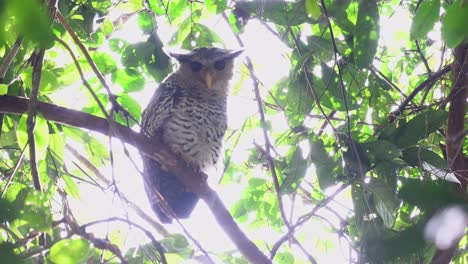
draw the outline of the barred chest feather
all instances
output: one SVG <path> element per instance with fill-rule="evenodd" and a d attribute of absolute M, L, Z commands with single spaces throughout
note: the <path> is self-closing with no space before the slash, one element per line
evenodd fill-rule
<path fill-rule="evenodd" d="M 174 107 L 172 115 L 167 119 L 162 128 L 162 141 L 170 147 L 175 153 L 179 154 L 190 164 L 196 168 L 203 169 L 216 164 L 219 156 L 222 145 L 222 140 L 227 128 L 226 105 L 226 97 L 215 93 L 204 92 L 201 94 L 199 89 L 192 89 L 188 90 L 179 90 L 176 94 L 174 100 Z"/>

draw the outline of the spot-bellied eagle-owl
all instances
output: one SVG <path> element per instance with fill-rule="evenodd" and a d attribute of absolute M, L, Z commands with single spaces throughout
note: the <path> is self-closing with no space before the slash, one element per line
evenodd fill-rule
<path fill-rule="evenodd" d="M 179 157 L 195 170 L 202 170 L 210 166 L 215 165 L 219 157 L 223 139 L 227 126 L 226 104 L 228 91 L 228 83 L 233 74 L 233 60 L 242 52 L 238 50 L 232 50 L 210 47 L 200 47 L 186 53 L 168 53 L 179 62 L 179 68 L 165 79 L 155 92 L 142 116 L 142 133 L 150 139 L 159 140 L 166 145 Z M 162 202 L 156 191 L 158 191 L 178 218 L 188 218 L 199 198 L 193 193 L 187 190 L 181 182 L 155 160 L 143 155 L 144 175 L 144 185 L 153 209 L 161 221 L 167 223 L 172 221 L 171 215 Z"/>

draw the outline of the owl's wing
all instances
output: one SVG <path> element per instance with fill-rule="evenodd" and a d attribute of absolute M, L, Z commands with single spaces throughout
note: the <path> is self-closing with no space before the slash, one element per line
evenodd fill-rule
<path fill-rule="evenodd" d="M 152 208 L 161 221 L 165 223 L 170 223 L 172 218 L 166 207 L 156 191 L 157 190 L 164 200 L 172 209 L 175 214 L 180 218 L 184 218 L 188 217 L 196 205 L 198 198 L 194 193 L 186 191 L 184 185 L 178 181 L 176 176 L 172 173 L 168 171 L 158 162 L 142 154 L 144 173 L 144 185 Z M 142 133 L 151 139 L 158 140 L 163 126 L 167 119 L 173 114 L 175 105 L 179 102 L 182 95 L 182 89 L 169 78 L 161 84 L 143 113 L 142 118 Z"/>
<path fill-rule="evenodd" d="M 176 87 L 169 79 L 160 85 L 154 94 L 149 103 L 147 107 L 144 111 L 142 115 L 142 133 L 147 136 L 152 138 L 158 135 L 158 131 L 166 120 L 172 113 L 174 105 L 175 96 L 177 91 Z"/>

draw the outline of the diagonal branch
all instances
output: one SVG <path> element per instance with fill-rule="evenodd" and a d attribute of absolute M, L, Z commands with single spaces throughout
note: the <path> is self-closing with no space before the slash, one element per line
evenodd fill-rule
<path fill-rule="evenodd" d="M 0 83 L 3 83 L 3 81 L 10 66 L 19 50 L 20 49 L 23 38 L 24 37 L 18 37 L 8 53 L 3 59 L 3 61 L 1 65 L 0 66 Z"/>
<path fill-rule="evenodd" d="M 193 172 L 184 162 L 180 160 L 164 145 L 160 142 L 150 140 L 129 128 L 117 123 L 108 124 L 108 120 L 85 113 L 46 103 L 38 102 L 37 107 L 37 111 L 43 115 L 46 120 L 54 122 L 90 130 L 112 136 L 118 138 L 127 143 L 132 145 L 145 154 L 164 164 L 169 171 L 173 172 L 184 185 L 199 196 L 208 206 L 214 215 L 218 223 L 223 229 L 234 243 L 242 254 L 252 263 L 272 263 L 247 236 L 243 232 L 234 220 L 215 191 L 213 191 L 203 179 L 207 177 L 200 172 Z M 4 95 L 0 97 L 0 113 L 17 114 L 23 114 L 27 109 L 28 103 L 28 99 L 17 97 Z"/>
<path fill-rule="evenodd" d="M 391 122 L 395 121 L 402 112 L 406 106 L 407 105 L 411 102 L 416 95 L 426 87 L 432 84 L 438 79 L 447 73 L 451 71 L 451 67 L 449 66 L 445 66 L 445 67 L 438 71 L 434 73 L 424 81 L 417 86 L 411 93 L 399 106 L 396 110 L 390 113 L 390 122 Z"/>
<path fill-rule="evenodd" d="M 119 104 L 116 99 L 117 97 L 113 95 L 111 90 L 104 77 L 91 57 L 88 51 L 76 34 L 67 22 L 65 18 L 57 8 L 56 15 L 58 20 L 70 35 L 75 43 L 79 48 L 84 55 L 88 63 L 91 67 L 94 73 L 97 77 L 105 89 L 109 97 L 111 103 L 114 110 L 119 111 L 125 114 L 125 116 L 131 117 L 135 121 L 137 120 L 129 114 L 130 113 Z M 107 115 L 107 112 L 104 111 L 104 114 Z M 64 42 L 61 42 L 63 46 Z M 68 52 L 72 53 L 71 51 Z"/>

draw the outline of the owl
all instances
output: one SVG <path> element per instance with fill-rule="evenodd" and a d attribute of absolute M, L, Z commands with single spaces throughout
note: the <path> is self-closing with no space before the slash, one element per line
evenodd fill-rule
<path fill-rule="evenodd" d="M 239 50 L 230 50 L 212 47 L 200 47 L 186 53 L 179 53 L 169 52 L 170 56 L 176 59 L 179 63 L 178 69 L 167 77 L 156 90 L 142 116 L 142 130 L 143 135 L 153 140 L 159 140 L 166 145 L 180 158 L 196 171 L 201 171 L 217 163 L 222 145 L 222 140 L 227 127 L 227 116 L 226 112 L 228 89 L 228 84 L 233 75 L 234 59 L 243 51 Z M 163 201 L 167 203 L 178 218 L 188 218 L 198 201 L 198 197 L 188 190 L 184 186 L 175 176 L 156 161 L 143 155 L 144 179 L 145 188 L 153 210 L 163 224 L 172 222 L 171 214 Z M 159 196 L 155 190 L 159 191 Z"/>

